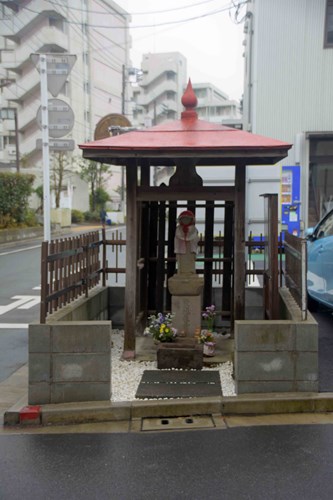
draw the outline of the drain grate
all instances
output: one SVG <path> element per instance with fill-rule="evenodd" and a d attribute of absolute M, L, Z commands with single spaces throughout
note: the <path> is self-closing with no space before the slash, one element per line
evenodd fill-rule
<path fill-rule="evenodd" d="M 214 428 L 215 426 L 214 421 L 211 415 L 203 415 L 199 416 L 166 417 L 158 418 L 142 418 L 142 431 L 149 431 L 174 430 L 184 430 L 206 428 Z"/>
<path fill-rule="evenodd" d="M 213 397 L 222 395 L 221 385 L 219 371 L 173 371 L 147 370 L 144 372 L 136 393 L 135 397 L 139 399 L 148 398 L 152 399 L 161 398 L 179 398 L 202 397 L 208 396 Z"/>

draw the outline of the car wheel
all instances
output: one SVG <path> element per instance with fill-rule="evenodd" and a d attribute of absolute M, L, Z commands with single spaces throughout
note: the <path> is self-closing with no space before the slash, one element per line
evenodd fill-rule
<path fill-rule="evenodd" d="M 307 296 L 307 306 L 309 311 L 312 312 L 316 312 L 318 309 L 318 302 L 313 299 L 308 295 Z"/>

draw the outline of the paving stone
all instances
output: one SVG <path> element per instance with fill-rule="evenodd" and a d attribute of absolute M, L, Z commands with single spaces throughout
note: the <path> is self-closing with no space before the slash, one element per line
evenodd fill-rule
<path fill-rule="evenodd" d="M 145 370 L 143 374 L 142 378 L 137 390 L 136 397 L 140 399 L 147 398 L 155 399 L 158 398 L 182 398 L 212 396 L 221 396 L 222 392 L 219 374 L 219 371 L 207 371 L 203 372 L 193 371 L 169 371 Z"/>

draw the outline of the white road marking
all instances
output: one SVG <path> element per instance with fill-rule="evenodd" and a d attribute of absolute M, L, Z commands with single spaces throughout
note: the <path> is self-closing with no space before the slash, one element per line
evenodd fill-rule
<path fill-rule="evenodd" d="M 260 283 L 257 275 L 248 275 L 247 278 L 247 286 L 250 287 L 260 287 Z M 254 269 L 253 262 L 250 260 L 248 260 L 247 263 L 247 267 L 249 270 L 253 270 Z"/>
<path fill-rule="evenodd" d="M 29 325 L 25 323 L 0 323 L 0 329 L 27 329 Z"/>
<path fill-rule="evenodd" d="M 33 246 L 20 249 L 8 251 L 9 252 L 4 252 L 0 253 L 0 256 L 8 255 L 17 253 L 33 249 L 40 248 L 40 245 L 35 245 L 37 246 Z"/>
<path fill-rule="evenodd" d="M 20 309 L 29 309 L 34 306 L 40 303 L 40 296 L 30 295 L 17 295 L 10 298 L 15 301 L 10 304 L 0 306 L 0 315 L 2 315 L 12 310 L 17 308 Z"/>

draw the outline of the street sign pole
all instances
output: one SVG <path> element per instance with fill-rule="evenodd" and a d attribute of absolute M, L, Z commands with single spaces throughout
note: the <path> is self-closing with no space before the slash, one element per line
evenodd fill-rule
<path fill-rule="evenodd" d="M 47 76 L 47 56 L 40 53 L 40 82 L 41 92 L 42 138 L 43 173 L 43 202 L 44 224 L 44 241 L 51 241 L 50 209 L 50 167 L 49 144 L 48 115 L 48 99 Z"/>

